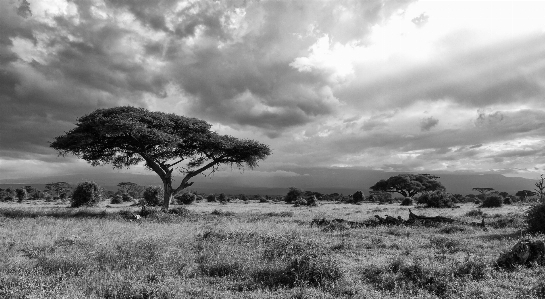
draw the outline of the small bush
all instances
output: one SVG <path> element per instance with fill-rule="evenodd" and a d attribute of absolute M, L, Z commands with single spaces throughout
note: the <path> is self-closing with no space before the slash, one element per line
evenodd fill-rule
<path fill-rule="evenodd" d="M 206 197 L 206 198 L 208 202 L 216 202 L 217 200 L 216 201 L 216 196 L 213 194 L 211 194 Z"/>
<path fill-rule="evenodd" d="M 307 205 L 307 200 L 304 199 L 304 198 L 300 198 L 298 199 L 293 202 L 294 206 L 294 207 L 305 206 Z"/>
<path fill-rule="evenodd" d="M 300 189 L 294 187 L 290 187 L 288 192 L 284 199 L 286 203 L 293 203 L 304 196 L 304 192 Z"/>
<path fill-rule="evenodd" d="M 266 197 L 260 196 L 258 199 L 260 203 L 268 203 L 269 201 Z"/>
<path fill-rule="evenodd" d="M 499 196 L 490 196 L 486 198 L 482 201 L 481 207 L 486 208 L 490 208 L 501 207 L 503 203 L 502 198 Z"/>
<path fill-rule="evenodd" d="M 358 203 L 362 202 L 365 198 L 362 191 L 356 191 L 352 196 L 352 203 Z"/>
<path fill-rule="evenodd" d="M 307 198 L 307 206 L 315 207 L 319 205 L 318 204 L 316 196 L 313 195 Z"/>
<path fill-rule="evenodd" d="M 92 206 L 97 205 L 100 201 L 102 197 L 101 195 L 102 191 L 99 185 L 94 182 L 87 181 L 89 182 L 83 182 L 77 185 L 72 195 L 71 203 L 71 207 Z"/>
<path fill-rule="evenodd" d="M 195 202 L 197 198 L 198 197 L 194 194 L 187 192 L 188 193 L 183 193 L 179 195 L 176 196 L 175 199 L 178 204 L 189 205 Z"/>
<path fill-rule="evenodd" d="M 413 199 L 409 197 L 405 197 L 407 198 L 404 198 L 400 205 L 403 206 L 409 206 L 413 205 Z"/>
<path fill-rule="evenodd" d="M 28 195 L 26 190 L 22 188 L 18 188 L 14 191 L 16 191 L 16 196 L 18 200 L 18 202 L 22 202 L 23 200 L 27 199 Z"/>
<path fill-rule="evenodd" d="M 422 194 L 418 200 L 418 203 L 425 204 L 426 207 L 433 208 L 451 208 L 455 207 L 455 206 L 449 194 L 441 191 L 436 191 L 428 193 Z"/>
<path fill-rule="evenodd" d="M 123 202 L 131 202 L 133 201 L 133 197 L 126 193 L 123 193 L 121 196 Z"/>
<path fill-rule="evenodd" d="M 545 204 L 538 204 L 531 207 L 526 214 L 525 218 L 527 226 L 528 232 L 539 233 L 545 233 Z"/>
<path fill-rule="evenodd" d="M 228 197 L 223 193 L 220 193 L 218 197 L 218 201 L 221 203 L 226 203 L 230 201 Z"/>
<path fill-rule="evenodd" d="M 156 186 L 149 186 L 144 190 L 143 194 L 144 204 L 150 206 L 161 206 L 163 202 L 163 191 L 162 187 Z"/>
<path fill-rule="evenodd" d="M 110 203 L 113 204 L 119 204 L 123 203 L 123 200 L 121 195 L 119 194 L 115 194 L 111 199 Z"/>
<path fill-rule="evenodd" d="M 469 211 L 465 214 L 465 216 L 472 217 L 479 217 L 484 215 L 484 212 L 481 211 L 483 210 L 477 209 Z"/>
<path fill-rule="evenodd" d="M 503 200 L 503 204 L 511 204 L 513 203 L 511 198 L 509 197 L 505 197 Z"/>

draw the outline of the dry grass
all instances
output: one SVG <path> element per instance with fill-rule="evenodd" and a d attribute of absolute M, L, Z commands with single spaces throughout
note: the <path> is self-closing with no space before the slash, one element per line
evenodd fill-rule
<path fill-rule="evenodd" d="M 299 207 L 278 203 L 237 202 L 224 205 L 217 203 L 199 203 L 186 207 L 193 212 L 182 216 L 160 213 L 139 221 L 128 221 L 119 215 L 118 211 L 129 209 L 127 205 L 117 208 L 69 209 L 61 205 L 0 204 L 0 298 L 438 298 L 540 298 L 545 292 L 543 281 L 545 271 L 541 268 L 519 268 L 512 272 L 494 269 L 494 261 L 502 251 L 509 249 L 521 236 L 524 225 L 521 218 L 527 206 L 507 206 L 497 209 L 481 209 L 482 215 L 474 204 L 466 204 L 458 209 L 412 209 L 416 214 L 448 216 L 470 221 L 478 221 L 484 216 L 490 227 L 489 232 L 463 225 L 428 227 L 382 227 L 335 230 L 326 230 L 308 225 L 313 218 L 342 218 L 359 221 L 370 218 L 375 214 L 408 217 L 408 206 L 366 204 L 360 205 L 324 204 L 314 208 Z"/>

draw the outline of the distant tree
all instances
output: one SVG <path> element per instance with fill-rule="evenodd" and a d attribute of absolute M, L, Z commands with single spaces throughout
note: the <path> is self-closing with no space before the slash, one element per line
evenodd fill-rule
<path fill-rule="evenodd" d="M 400 174 L 389 178 L 386 180 L 381 180 L 370 188 L 373 191 L 392 192 L 390 193 L 396 192 L 406 197 L 412 197 L 418 194 L 418 193 L 436 191 L 444 191 L 445 187 L 437 180 L 439 177 L 428 174 Z"/>
<path fill-rule="evenodd" d="M 304 194 L 305 194 L 301 189 L 293 187 L 290 187 L 289 190 L 284 199 L 286 203 L 290 203 L 294 202 L 300 198 L 303 198 Z"/>
<path fill-rule="evenodd" d="M 27 199 L 28 193 L 27 195 L 27 191 L 23 188 L 18 188 L 14 191 L 16 192 L 16 196 L 18 200 L 18 202 L 22 202 L 23 200 Z"/>
<path fill-rule="evenodd" d="M 63 198 L 67 195 L 66 194 L 70 192 L 72 188 L 71 187 L 67 182 L 57 182 L 55 183 L 49 183 L 45 185 L 45 191 L 55 197 L 61 198 L 61 194 L 65 194 Z"/>
<path fill-rule="evenodd" d="M 495 190 L 493 189 L 495 188 L 481 187 L 472 188 L 472 190 L 474 190 L 480 193 L 482 197 L 483 200 L 486 199 L 487 193 Z"/>
<path fill-rule="evenodd" d="M 71 206 L 72 207 L 90 206 L 94 206 L 98 204 L 102 198 L 102 190 L 100 186 L 94 182 L 83 182 L 78 184 L 74 190 L 72 195 Z"/>
<path fill-rule="evenodd" d="M 540 202 L 545 203 L 545 178 L 542 173 L 540 177 L 540 178 L 535 184 L 536 188 L 533 190 L 535 190 L 537 195 L 539 195 L 540 199 Z"/>
<path fill-rule="evenodd" d="M 127 194 L 135 198 L 140 198 L 145 188 L 144 186 L 141 186 L 135 183 L 129 182 L 121 182 L 117 185 L 119 191 L 124 194 Z"/>
<path fill-rule="evenodd" d="M 530 190 L 521 190 L 516 193 L 515 196 L 519 197 L 521 201 L 525 201 L 528 197 L 535 196 L 536 194 L 537 193 Z"/>
<path fill-rule="evenodd" d="M 364 200 L 364 196 L 362 191 L 356 191 L 352 196 L 352 202 L 354 203 L 358 203 L 363 201 Z"/>
<path fill-rule="evenodd" d="M 168 209 L 173 195 L 192 185 L 191 179 L 206 171 L 215 172 L 221 165 L 225 164 L 241 168 L 246 167 L 253 168 L 257 166 L 259 161 L 272 154 L 268 146 L 252 140 L 242 140 L 226 135 L 220 135 L 210 130 L 211 126 L 206 121 L 160 112 L 152 112 L 142 108 L 128 107 L 117 107 L 108 109 L 100 109 L 78 119 L 77 127 L 61 136 L 56 137 L 50 146 L 59 151 L 59 155 L 73 154 L 87 161 L 93 166 L 111 164 L 116 168 L 129 167 L 144 162 L 147 168 L 154 171 L 162 180 L 164 190 L 163 209 Z M 185 175 L 178 187 L 173 187 L 173 171 L 177 168 Z"/>
<path fill-rule="evenodd" d="M 498 193 L 501 197 L 506 198 L 510 195 L 509 194 L 508 192 L 500 192 Z"/>

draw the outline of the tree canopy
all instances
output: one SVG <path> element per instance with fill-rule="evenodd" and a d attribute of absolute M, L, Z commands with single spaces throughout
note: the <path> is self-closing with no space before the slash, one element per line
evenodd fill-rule
<path fill-rule="evenodd" d="M 396 192 L 406 197 L 412 197 L 419 193 L 440 190 L 445 190 L 445 187 L 437 180 L 439 177 L 428 174 L 400 174 L 389 178 L 386 180 L 381 180 L 370 188 L 372 191 L 381 192 Z"/>
<path fill-rule="evenodd" d="M 159 175 L 165 188 L 163 207 L 168 209 L 172 196 L 193 184 L 190 179 L 206 171 L 215 172 L 222 163 L 241 168 L 246 167 L 253 168 L 257 166 L 259 161 L 265 159 L 271 152 L 268 146 L 253 140 L 239 139 L 211 131 L 211 125 L 203 120 L 159 112 L 153 112 L 146 109 L 125 106 L 107 109 L 100 109 L 78 119 L 75 128 L 58 137 L 51 143 L 51 147 L 59 151 L 59 155 L 73 154 L 85 160 L 94 166 L 110 164 L 115 168 L 129 167 L 144 162 L 146 167 Z M 179 169 L 184 177 L 178 187 L 172 188 L 172 174 L 175 169 Z"/>

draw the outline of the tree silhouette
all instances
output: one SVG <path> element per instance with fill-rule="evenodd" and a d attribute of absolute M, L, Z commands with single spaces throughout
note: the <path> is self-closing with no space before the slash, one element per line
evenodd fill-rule
<path fill-rule="evenodd" d="M 145 109 L 125 106 L 107 109 L 99 109 L 86 116 L 79 118 L 75 128 L 61 136 L 56 137 L 50 146 L 59 151 L 59 155 L 73 154 L 87 161 L 93 166 L 112 164 L 114 168 L 129 167 L 144 162 L 146 167 L 158 174 L 163 183 L 164 193 L 163 208 L 168 210 L 172 196 L 193 184 L 190 179 L 206 171 L 215 172 L 221 164 L 225 164 L 241 168 L 245 167 L 253 168 L 271 153 L 268 146 L 252 140 L 241 140 L 231 136 L 220 135 L 210 130 L 211 125 L 202 120 L 158 112 L 152 112 Z M 173 188 L 173 172 L 177 168 L 184 176 L 178 187 Z"/>

